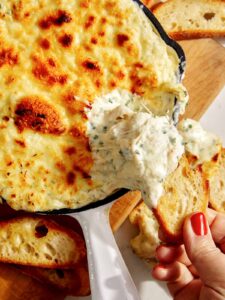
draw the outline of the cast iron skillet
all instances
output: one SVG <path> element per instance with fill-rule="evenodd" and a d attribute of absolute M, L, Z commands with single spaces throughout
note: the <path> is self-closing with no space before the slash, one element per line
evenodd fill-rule
<path fill-rule="evenodd" d="M 161 37 L 165 42 L 168 45 L 175 50 L 180 61 L 179 63 L 178 78 L 181 82 L 185 69 L 186 63 L 185 55 L 182 48 L 174 40 L 170 39 L 164 30 L 159 22 L 149 9 L 141 2 L 138 0 L 131 0 L 138 4 L 145 14 L 155 27 Z M 67 208 L 63 209 L 40 212 L 38 213 L 51 214 L 63 214 L 76 213 L 87 210 L 96 208 L 109 203 L 113 201 L 128 192 L 128 190 L 126 189 L 121 189 L 119 190 L 118 190 L 114 193 L 108 196 L 104 199 L 96 201 L 84 206 L 74 209 L 69 209 Z M 175 100 L 174 107 L 176 104 L 176 98 Z"/>

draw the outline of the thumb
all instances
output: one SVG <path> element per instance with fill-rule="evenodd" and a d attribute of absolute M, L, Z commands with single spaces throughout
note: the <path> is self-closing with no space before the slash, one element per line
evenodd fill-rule
<path fill-rule="evenodd" d="M 189 258 L 196 269 L 203 283 L 206 285 L 216 289 L 217 290 L 219 286 L 223 291 L 225 288 L 225 281 L 220 279 L 225 277 L 225 256 L 216 246 L 213 240 L 208 223 L 204 214 L 202 212 L 193 214 L 185 220 L 183 231 L 184 242 L 186 251 Z"/>

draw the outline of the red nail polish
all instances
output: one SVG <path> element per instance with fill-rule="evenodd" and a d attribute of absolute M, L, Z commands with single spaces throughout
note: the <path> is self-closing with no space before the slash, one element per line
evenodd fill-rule
<path fill-rule="evenodd" d="M 191 221 L 192 228 L 195 234 L 199 236 L 203 236 L 207 234 L 208 230 L 207 223 L 206 219 L 203 213 L 197 213 L 193 215 L 192 214 Z"/>

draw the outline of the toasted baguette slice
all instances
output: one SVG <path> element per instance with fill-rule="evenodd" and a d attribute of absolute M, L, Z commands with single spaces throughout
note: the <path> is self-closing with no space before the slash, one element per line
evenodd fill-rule
<path fill-rule="evenodd" d="M 218 165 L 216 170 L 213 174 L 209 179 L 209 185 L 210 197 L 209 202 L 210 200 L 210 206 L 217 211 L 225 213 L 225 149 L 222 149 L 221 154 L 219 157 Z"/>
<path fill-rule="evenodd" d="M 16 264 L 27 265 L 51 268 L 70 268 L 79 262 L 86 254 L 85 244 L 82 238 L 72 230 L 66 229 L 48 218 L 35 216 L 36 217 L 25 216 L 19 217 L 10 220 L 0 221 L 0 262 L 7 262 Z"/>
<path fill-rule="evenodd" d="M 157 207 L 154 211 L 165 235 L 168 242 L 177 243 L 182 243 L 182 227 L 185 217 L 194 212 L 205 212 L 208 205 L 209 192 L 208 189 L 208 183 L 201 171 L 201 167 L 191 168 L 191 167 L 185 155 L 180 160 L 177 169 L 167 177 L 164 186 L 165 194 L 159 199 Z"/>
<path fill-rule="evenodd" d="M 135 253 L 141 258 L 147 260 L 155 258 L 155 251 L 160 242 L 158 235 L 159 224 L 153 213 L 151 209 L 148 208 L 146 204 L 142 201 L 131 213 L 129 216 L 130 222 L 134 225 L 138 226 L 139 234 L 130 241 L 131 246 Z"/>
<path fill-rule="evenodd" d="M 225 36 L 225 0 L 182 0 L 184 1 L 176 0 L 169 0 L 164 3 L 161 3 L 153 8 L 153 12 L 164 28 L 167 32 L 172 38 L 177 40 L 198 38 L 209 37 L 221 37 Z"/>
<path fill-rule="evenodd" d="M 64 292 L 68 295 L 75 296 L 86 296 L 90 294 L 90 284 L 89 277 L 88 268 L 86 263 L 82 263 L 77 265 L 72 269 L 53 269 L 41 268 L 25 266 L 17 266 L 18 269 L 23 273 L 30 276 L 35 279 L 45 284 L 50 285 Z"/>

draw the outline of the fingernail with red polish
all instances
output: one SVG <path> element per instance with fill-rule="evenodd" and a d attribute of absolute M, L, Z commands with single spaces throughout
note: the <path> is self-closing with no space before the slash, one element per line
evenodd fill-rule
<path fill-rule="evenodd" d="M 208 230 L 207 223 L 206 219 L 203 213 L 197 213 L 193 215 L 192 214 L 191 221 L 192 228 L 195 234 L 199 236 L 203 236 L 207 234 Z"/>

